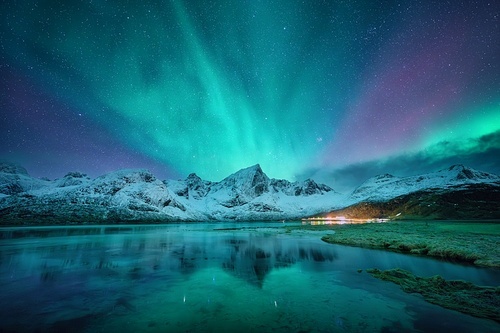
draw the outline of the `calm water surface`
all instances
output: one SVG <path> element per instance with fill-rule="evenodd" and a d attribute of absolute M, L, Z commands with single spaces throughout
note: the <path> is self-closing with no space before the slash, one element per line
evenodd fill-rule
<path fill-rule="evenodd" d="M 381 251 L 327 244 L 320 240 L 322 233 L 299 232 L 285 233 L 273 223 L 232 224 L 177 224 L 161 226 L 118 226 L 11 228 L 0 228 L 0 332 L 272 332 L 499 332 L 500 325 L 492 321 L 475 318 L 427 303 L 418 295 L 405 294 L 397 285 L 375 279 L 362 270 L 373 267 L 384 269 L 401 267 L 421 276 L 441 275 L 448 279 L 464 279 L 480 285 L 500 285 L 499 270 L 483 269 L 424 258 Z"/>

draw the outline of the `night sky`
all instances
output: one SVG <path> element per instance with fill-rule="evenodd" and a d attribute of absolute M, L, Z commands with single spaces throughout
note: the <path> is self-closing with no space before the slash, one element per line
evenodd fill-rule
<path fill-rule="evenodd" d="M 242 168 L 258 163 L 270 177 L 300 180 L 311 177 L 342 191 L 359 184 L 368 177 L 388 172 L 401 176 L 433 171 L 459 162 L 481 170 L 500 173 L 500 37 L 498 1 L 309 1 L 279 0 L 143 1 L 5 0 L 1 4 L 0 95 L 0 158 L 22 164 L 33 176 L 61 177 L 69 171 L 80 171 L 95 176 L 121 168 L 147 168 L 160 178 L 183 178 L 193 171 L 207 180 L 218 180 Z"/>

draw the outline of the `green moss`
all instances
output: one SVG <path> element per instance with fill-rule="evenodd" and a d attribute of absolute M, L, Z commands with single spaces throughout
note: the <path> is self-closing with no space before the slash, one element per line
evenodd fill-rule
<path fill-rule="evenodd" d="M 441 221 L 427 222 L 401 222 L 375 223 L 369 224 L 350 224 L 330 226 L 331 233 L 322 238 L 324 242 L 346 245 L 374 248 L 409 254 L 430 256 L 447 260 L 470 263 L 483 266 L 500 267 L 500 235 L 498 231 L 499 227 L 498 223 L 482 223 L 478 222 L 472 223 L 448 222 Z"/>
<path fill-rule="evenodd" d="M 478 317 L 491 319 L 500 322 L 500 291 L 500 287 L 481 287 L 468 282 L 457 280 L 446 280 L 439 276 L 435 276 L 427 278 L 418 277 L 407 271 L 400 269 L 394 269 L 383 271 L 376 269 L 368 269 L 367 272 L 377 278 L 395 283 L 401 286 L 402 290 L 408 293 L 418 293 L 422 295 L 426 301 L 450 309 L 458 311 Z"/>

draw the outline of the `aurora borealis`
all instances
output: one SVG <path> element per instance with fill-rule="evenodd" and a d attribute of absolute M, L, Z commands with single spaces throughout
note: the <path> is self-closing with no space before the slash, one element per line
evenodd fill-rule
<path fill-rule="evenodd" d="M 1 102 L 0 157 L 21 163 L 35 176 L 61 177 L 68 171 L 77 170 L 96 175 L 121 168 L 147 167 L 160 177 L 184 177 L 192 171 L 208 180 L 218 180 L 241 168 L 258 163 L 270 177 L 292 179 L 312 176 L 334 187 L 350 170 L 354 176 L 372 176 L 379 171 L 403 174 L 463 162 L 486 171 L 499 172 L 500 135 L 499 4 L 493 1 L 291 1 L 287 0 L 269 1 L 149 1 L 8 1 L 3 2 L 1 14 Z"/>

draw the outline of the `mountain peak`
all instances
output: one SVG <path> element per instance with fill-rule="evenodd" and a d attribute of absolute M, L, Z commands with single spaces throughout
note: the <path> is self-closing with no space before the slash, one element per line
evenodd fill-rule
<path fill-rule="evenodd" d="M 447 169 L 450 171 L 454 170 L 458 170 L 471 169 L 467 167 L 462 164 L 456 164 L 451 166 Z"/>
<path fill-rule="evenodd" d="M 145 169 L 120 169 L 103 175 L 96 178 L 97 181 L 105 183 L 114 182 L 136 183 L 147 182 L 152 182 L 156 180 L 156 178 L 149 170 Z"/>
<path fill-rule="evenodd" d="M 0 161 L 0 172 L 12 174 L 19 174 L 28 175 L 28 174 L 27 170 L 23 167 L 17 164 L 11 162 L 5 161 Z"/>
<path fill-rule="evenodd" d="M 189 182 L 189 180 L 193 181 L 195 180 L 197 181 L 202 179 L 195 173 L 191 173 L 187 176 L 186 180 L 188 180 Z"/>
<path fill-rule="evenodd" d="M 245 170 L 254 170 L 256 172 L 263 172 L 262 168 L 261 168 L 260 164 L 257 164 L 250 166 L 246 168 L 241 169 L 240 171 Z"/>
<path fill-rule="evenodd" d="M 322 193 L 323 192 L 329 192 L 334 190 L 328 186 L 324 184 L 318 184 L 313 180 L 309 178 L 310 179 L 306 179 L 303 183 L 303 193 L 307 195 L 311 195 L 320 193 L 321 195 Z"/>
<path fill-rule="evenodd" d="M 440 170 L 439 173 L 449 173 L 452 178 L 457 181 L 469 181 L 492 180 L 498 180 L 499 176 L 476 170 L 461 164 L 457 164 L 449 167 L 448 169 Z"/>
<path fill-rule="evenodd" d="M 249 167 L 241 169 L 233 174 L 227 177 L 226 179 L 237 178 L 249 179 L 252 178 L 252 179 L 257 178 L 264 178 L 268 179 L 267 175 L 264 173 L 260 165 L 261 164 L 256 164 Z"/>
<path fill-rule="evenodd" d="M 457 172 L 457 176 L 455 177 L 459 180 L 472 179 L 476 179 L 479 177 L 478 176 L 474 170 L 465 166 L 461 164 L 457 164 L 452 166 L 449 168 L 449 171 L 453 171 Z"/>
<path fill-rule="evenodd" d="M 394 175 L 386 173 L 387 174 L 381 174 L 374 177 L 374 179 L 380 180 L 383 179 L 388 179 L 397 178 Z"/>
<path fill-rule="evenodd" d="M 195 189 L 197 190 L 203 187 L 203 188 L 211 184 L 211 182 L 209 181 L 205 181 L 199 177 L 196 173 L 190 173 L 186 179 L 186 183 L 190 189 Z"/>
<path fill-rule="evenodd" d="M 243 193 L 245 195 L 250 197 L 254 197 L 258 196 L 267 191 L 270 180 L 266 174 L 262 170 L 259 164 L 255 164 L 255 165 L 242 169 L 231 175 L 227 177 L 220 182 L 218 186 L 224 187 L 228 189 L 230 188 L 237 192 Z"/>

